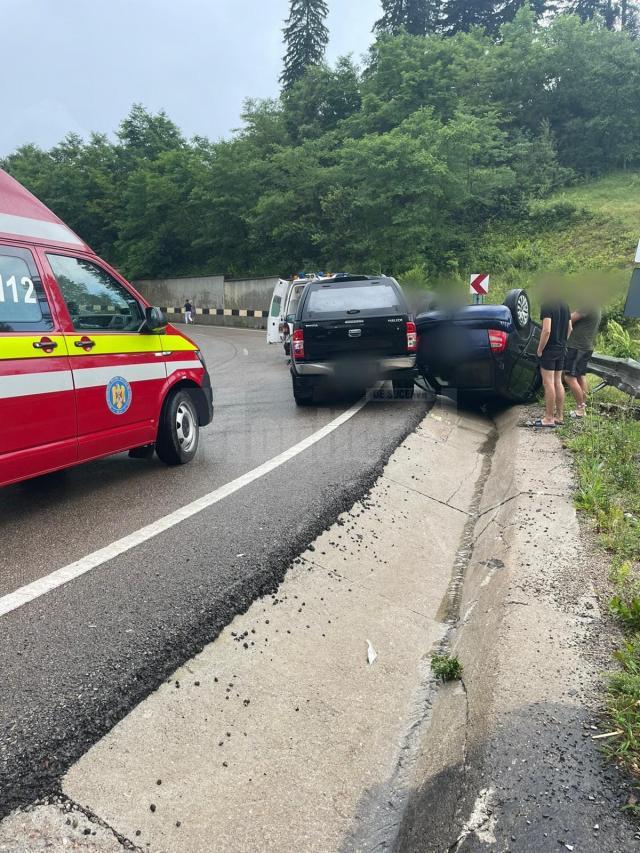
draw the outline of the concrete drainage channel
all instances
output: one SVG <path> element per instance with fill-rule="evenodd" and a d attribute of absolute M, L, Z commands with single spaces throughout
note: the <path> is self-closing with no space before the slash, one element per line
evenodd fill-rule
<path fill-rule="evenodd" d="M 570 497 L 570 473 L 555 436 L 517 429 L 517 410 L 491 420 L 439 403 L 396 451 L 367 498 L 353 507 L 294 561 L 277 593 L 260 600 L 102 739 L 64 776 L 62 800 L 9 816 L 0 827 L 0 850 L 27 853 L 40 849 L 102 851 L 137 849 L 165 853 L 225 851 L 335 851 L 558 850 L 637 850 L 637 836 L 617 812 L 622 781 L 610 775 L 585 732 L 602 660 L 581 653 L 598 632 L 599 606 L 587 576 L 574 572 L 585 560 Z M 446 649 L 458 655 L 465 666 L 463 681 L 437 687 L 429 671 L 432 653 Z M 368 662 L 369 644 L 378 657 Z"/>

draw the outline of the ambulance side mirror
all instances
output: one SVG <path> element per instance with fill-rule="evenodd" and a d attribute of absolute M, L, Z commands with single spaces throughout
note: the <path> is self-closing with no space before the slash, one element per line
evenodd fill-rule
<path fill-rule="evenodd" d="M 163 311 L 157 307 L 145 307 L 145 320 L 141 329 L 141 332 L 146 333 L 161 333 L 165 331 L 167 324 L 167 319 Z"/>

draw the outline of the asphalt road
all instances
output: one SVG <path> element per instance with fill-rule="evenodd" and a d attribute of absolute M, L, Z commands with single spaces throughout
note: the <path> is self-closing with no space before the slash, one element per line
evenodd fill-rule
<path fill-rule="evenodd" d="M 371 402 L 339 428 L 291 460 L 190 519 L 0 619 L 0 814 L 56 790 L 63 771 L 169 674 L 218 635 L 222 627 L 260 595 L 275 588 L 291 559 L 370 487 L 392 451 L 423 417 L 426 401 Z M 348 409 L 353 399 L 299 410 L 293 402 L 289 375 L 281 348 L 267 346 L 262 332 L 198 326 L 191 332 L 205 354 L 214 385 L 216 412 L 213 424 L 204 432 L 197 460 L 181 469 L 168 469 L 156 460 L 133 460 L 121 455 L 0 491 L 0 597 L 131 533 L 248 472 L 306 438 Z"/>

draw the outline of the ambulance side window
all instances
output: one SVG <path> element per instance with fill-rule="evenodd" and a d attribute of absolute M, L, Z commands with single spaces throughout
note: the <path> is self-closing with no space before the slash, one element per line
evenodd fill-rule
<path fill-rule="evenodd" d="M 52 330 L 54 326 L 48 301 L 31 253 L 27 250 L 0 245 L 0 333 L 15 332 L 43 332 Z"/>
<path fill-rule="evenodd" d="M 75 330 L 80 332 L 91 331 L 124 332 L 139 331 L 144 318 L 141 306 L 131 293 L 103 268 L 86 259 L 54 254 L 46 255 L 68 309 Z"/>

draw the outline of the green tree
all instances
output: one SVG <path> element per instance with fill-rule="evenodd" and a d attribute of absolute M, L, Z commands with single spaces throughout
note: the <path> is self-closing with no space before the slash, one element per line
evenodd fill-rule
<path fill-rule="evenodd" d="M 450 35 L 460 32 L 468 31 L 473 27 L 479 27 L 489 32 L 494 32 L 498 26 L 498 20 L 495 0 L 445 0 L 442 12 L 442 31 Z"/>
<path fill-rule="evenodd" d="M 436 30 L 439 23 L 441 0 L 382 0 L 383 15 L 374 26 L 374 32 L 396 35 L 404 30 L 409 34 L 423 36 Z"/>
<path fill-rule="evenodd" d="M 323 60 L 328 40 L 328 30 L 325 23 L 328 13 L 328 6 L 325 0 L 291 0 L 289 17 L 285 23 L 284 34 L 285 47 L 284 66 L 280 81 L 285 91 L 302 78 L 309 66 L 320 64 Z"/>
<path fill-rule="evenodd" d="M 608 29 L 613 30 L 620 15 L 620 8 L 619 3 L 614 0 L 575 0 L 571 7 L 572 11 L 579 16 L 582 21 L 586 21 L 596 17 L 600 17 Z"/>
<path fill-rule="evenodd" d="M 311 134 L 316 136 L 336 128 L 341 121 L 357 113 L 361 106 L 361 84 L 358 70 L 349 58 L 340 58 L 334 69 L 324 64 L 309 68 L 303 78 L 283 94 L 283 115 L 288 138 L 292 140 L 300 140 Z"/>

